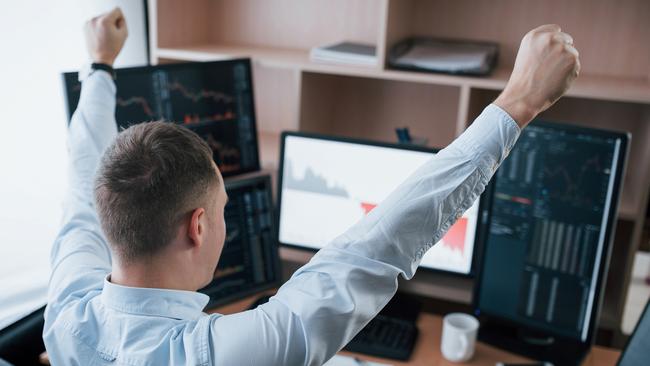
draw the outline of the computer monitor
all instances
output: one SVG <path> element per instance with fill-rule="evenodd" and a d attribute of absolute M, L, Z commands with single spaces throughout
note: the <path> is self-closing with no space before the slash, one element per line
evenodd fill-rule
<path fill-rule="evenodd" d="M 226 227 L 226 237 L 220 260 L 216 269 L 213 281 L 200 291 L 210 296 L 210 307 L 226 303 L 278 285 L 281 278 L 274 212 L 272 200 L 272 190 L 271 181 L 268 175 L 242 179 L 232 178 L 226 181 L 226 189 L 229 199 L 224 212 Z"/>
<path fill-rule="evenodd" d="M 393 190 L 416 170 L 435 155 L 436 150 L 428 148 L 302 133 L 287 133 L 282 134 L 279 182 L 278 186 L 279 230 L 279 244 L 317 251 L 348 229 L 388 196 Z M 423 256 L 420 268 L 443 271 L 464 275 L 472 274 L 476 240 L 481 208 L 478 199 L 449 230 L 442 240 Z"/>
<path fill-rule="evenodd" d="M 560 364 L 571 364 L 591 345 L 600 307 L 603 286 L 607 270 L 629 138 L 626 134 L 560 124 L 534 122 L 523 131 L 516 146 L 496 173 L 489 229 L 483 249 L 482 264 L 477 280 L 474 298 L 476 313 L 482 317 L 481 339 L 520 353 Z"/>
<path fill-rule="evenodd" d="M 198 63 L 185 63 L 116 69 L 117 102 L 115 116 L 119 128 L 123 129 L 137 123 L 160 120 L 170 121 L 186 126 L 204 138 L 213 151 L 213 157 L 224 176 L 259 170 L 259 158 L 250 60 L 246 59 Z M 71 117 L 79 101 L 81 86 L 76 72 L 63 74 L 69 117 Z"/>

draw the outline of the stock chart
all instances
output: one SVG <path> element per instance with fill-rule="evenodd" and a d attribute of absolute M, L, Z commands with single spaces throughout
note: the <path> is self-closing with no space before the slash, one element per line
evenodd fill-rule
<path fill-rule="evenodd" d="M 409 176 L 434 156 L 433 151 L 413 151 L 393 146 L 387 147 L 298 136 L 287 136 L 284 143 L 282 181 L 282 192 L 280 206 L 280 242 L 311 249 L 320 249 L 344 232 L 370 212 L 379 204 Z M 421 261 L 421 267 L 464 274 L 470 274 L 479 212 L 478 199 L 448 231 L 445 236 L 424 255 Z"/>
<path fill-rule="evenodd" d="M 119 129 L 125 129 L 134 124 L 161 120 L 180 124 L 194 131 L 206 140 L 213 152 L 213 158 L 224 176 L 257 170 L 259 166 L 251 72 L 249 60 L 233 60 L 205 63 L 191 63 L 130 68 L 116 70 L 116 84 L 117 88 L 115 116 Z M 77 106 L 81 91 L 77 73 L 65 73 L 64 79 L 70 117 Z"/>
<path fill-rule="evenodd" d="M 482 295 L 490 308 L 499 313 L 570 336 L 580 336 L 593 306 L 597 266 L 605 244 L 604 233 L 614 188 L 614 177 L 620 153 L 621 139 L 606 134 L 559 125 L 534 123 L 523 131 L 516 146 L 497 172 L 484 271 L 487 275 L 485 281 L 495 281 L 493 285 L 487 285 L 492 291 L 484 291 Z M 509 291 L 496 290 L 497 282 Z"/>

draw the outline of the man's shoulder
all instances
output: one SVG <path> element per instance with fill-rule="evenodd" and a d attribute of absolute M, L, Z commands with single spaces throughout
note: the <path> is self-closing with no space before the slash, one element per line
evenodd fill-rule
<path fill-rule="evenodd" d="M 149 314 L 131 313 L 127 311 L 118 311 L 106 307 L 99 293 L 71 303 L 57 313 L 45 311 L 52 318 L 46 318 L 46 327 L 43 337 L 47 349 L 64 350 L 78 360 L 97 360 L 118 361 L 132 365 L 141 365 L 150 364 L 151 360 L 158 360 L 165 364 L 164 360 L 175 359 L 179 356 L 186 359 L 207 359 L 208 341 L 212 316 L 203 316 L 193 320 L 183 320 Z"/>
<path fill-rule="evenodd" d="M 81 338 L 89 332 L 81 332 L 82 328 L 100 324 L 106 321 L 106 314 L 101 303 L 101 291 L 91 291 L 81 298 L 73 299 L 62 304 L 47 304 L 44 315 L 45 319 L 44 332 L 44 339 L 51 333 L 68 333 L 73 336 Z"/>
<path fill-rule="evenodd" d="M 43 339 L 50 358 L 55 360 L 58 354 L 72 355 L 79 361 L 92 359 L 100 350 L 98 341 L 100 337 L 99 329 L 104 320 L 97 308 L 100 301 L 99 292 L 91 292 L 82 298 L 72 300 L 62 304 L 48 304 L 45 311 L 45 321 L 43 333 Z"/>

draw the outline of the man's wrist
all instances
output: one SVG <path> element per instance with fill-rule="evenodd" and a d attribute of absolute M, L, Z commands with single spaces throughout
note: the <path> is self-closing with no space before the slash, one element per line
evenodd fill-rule
<path fill-rule="evenodd" d="M 538 109 L 530 105 L 523 97 L 511 96 L 504 91 L 493 103 L 508 113 L 513 118 L 520 128 L 524 128 L 538 113 Z"/>

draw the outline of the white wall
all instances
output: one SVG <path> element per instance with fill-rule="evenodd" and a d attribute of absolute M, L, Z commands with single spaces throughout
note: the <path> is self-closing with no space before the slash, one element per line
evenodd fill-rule
<path fill-rule="evenodd" d="M 59 226 L 63 193 L 66 183 L 66 159 L 65 136 L 67 119 L 60 72 L 77 70 L 88 60 L 82 30 L 84 20 L 119 5 L 125 13 L 130 34 L 124 49 L 116 62 L 116 67 L 147 64 L 143 0 L 137 0 L 23 0 L 3 3 L 0 13 L 0 261 L 0 329 L 44 304 L 49 274 L 49 250 Z"/>

